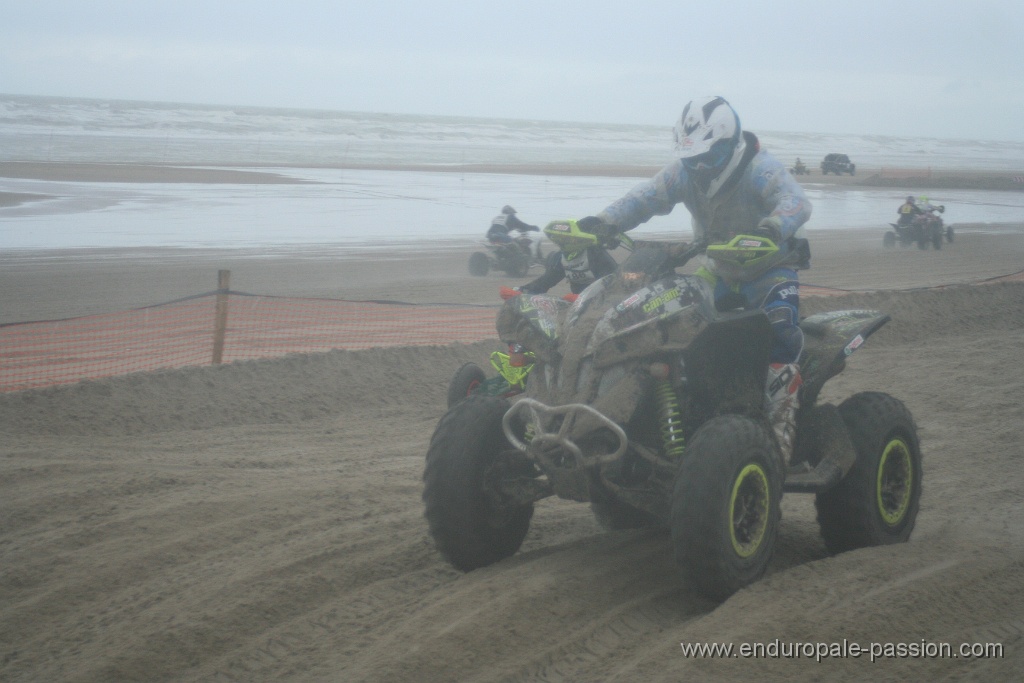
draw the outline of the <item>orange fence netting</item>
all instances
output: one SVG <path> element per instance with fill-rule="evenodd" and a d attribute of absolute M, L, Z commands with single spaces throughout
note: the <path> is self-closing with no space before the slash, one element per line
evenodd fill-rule
<path fill-rule="evenodd" d="M 217 292 L 130 311 L 50 321 L 17 323 L 0 326 L 0 393 L 155 369 L 212 364 L 213 357 Z M 387 302 L 364 302 L 324 299 L 283 298 L 227 292 L 227 322 L 224 330 L 222 362 L 272 357 L 286 354 L 401 345 L 405 346 L 473 342 L 495 337 L 496 306 L 418 305 Z"/>
<path fill-rule="evenodd" d="M 323 352 L 338 349 L 353 350 L 386 346 L 438 345 L 496 338 L 495 319 L 498 305 L 412 304 L 397 302 L 275 297 L 221 290 L 176 301 L 128 311 L 50 321 L 0 324 L 0 392 L 9 392 L 143 371 L 213 364 L 218 330 L 223 329 L 221 362 L 266 358 L 293 353 Z M 844 295 L 850 291 L 804 284 L 800 293 L 805 296 Z M 973 283 L 1024 280 L 1024 271 Z M 217 313 L 227 311 L 222 329 L 217 323 Z M 218 297 L 227 307 L 218 309 Z"/>

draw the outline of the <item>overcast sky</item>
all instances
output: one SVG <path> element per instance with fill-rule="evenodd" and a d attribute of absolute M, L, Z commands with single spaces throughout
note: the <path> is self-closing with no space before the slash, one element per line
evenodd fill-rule
<path fill-rule="evenodd" d="M 1024 141 L 1024 0 L 833 0 L 591 1 L 317 0 L 0 0 L 0 93 L 466 116 L 671 125 L 688 99 L 718 93 L 731 101 L 748 129 Z"/>

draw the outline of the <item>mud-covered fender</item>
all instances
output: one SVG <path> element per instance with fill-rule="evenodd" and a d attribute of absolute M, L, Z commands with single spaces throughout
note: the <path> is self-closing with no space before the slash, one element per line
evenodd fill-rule
<path fill-rule="evenodd" d="M 805 335 L 804 349 L 799 361 L 803 383 L 803 404 L 812 404 L 826 381 L 843 370 L 846 359 L 864 343 L 867 338 L 892 319 L 889 315 L 873 310 L 841 310 L 816 314 L 803 319 L 799 324 Z"/>
<path fill-rule="evenodd" d="M 500 339 L 507 343 L 515 342 L 521 344 L 547 363 L 551 363 L 555 357 L 558 333 L 558 318 L 569 308 L 570 303 L 558 297 L 544 294 L 528 295 L 523 294 L 508 299 L 499 311 L 496 321 L 496 328 Z"/>

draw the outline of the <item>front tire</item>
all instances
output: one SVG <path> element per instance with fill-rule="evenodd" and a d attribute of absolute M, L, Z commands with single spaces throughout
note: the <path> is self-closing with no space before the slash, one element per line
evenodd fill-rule
<path fill-rule="evenodd" d="M 508 400 L 487 396 L 473 395 L 457 403 L 439 422 L 430 443 L 426 458 L 423 499 L 430 532 L 440 553 L 451 565 L 465 572 L 490 565 L 516 553 L 525 538 L 533 513 L 533 504 L 516 503 L 503 495 L 497 484 L 503 476 L 529 476 L 532 467 L 522 454 L 509 444 L 502 430 L 502 419 L 509 406 Z"/>
<path fill-rule="evenodd" d="M 469 362 L 461 366 L 454 375 L 449 385 L 447 396 L 447 406 L 450 408 L 477 390 L 486 379 L 486 375 L 483 369 L 475 363 Z"/>
<path fill-rule="evenodd" d="M 952 226 L 947 226 L 945 233 L 946 241 L 951 244 L 954 240 L 954 231 Z"/>
<path fill-rule="evenodd" d="M 839 406 L 839 411 L 852 439 L 857 455 L 854 465 L 838 485 L 816 496 L 817 517 L 822 536 L 830 552 L 839 553 L 859 548 L 898 543 L 908 541 L 915 524 L 922 490 L 922 458 L 915 424 L 909 410 L 898 399 L 883 393 L 866 392 L 853 395 Z"/>
<path fill-rule="evenodd" d="M 698 429 L 691 440 L 675 480 L 670 519 L 675 557 L 688 581 L 709 598 L 720 601 L 763 576 L 774 553 L 779 521 L 783 479 L 777 453 L 772 438 L 761 424 L 744 416 L 726 415 L 713 418 Z"/>

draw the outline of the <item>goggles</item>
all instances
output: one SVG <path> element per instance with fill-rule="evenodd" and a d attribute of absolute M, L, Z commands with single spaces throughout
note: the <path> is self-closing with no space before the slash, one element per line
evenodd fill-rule
<path fill-rule="evenodd" d="M 721 169 L 726 165 L 731 157 L 734 148 L 731 140 L 721 140 L 713 144 L 710 150 L 702 154 L 692 157 L 682 159 L 685 168 L 691 172 L 704 173 Z"/>

